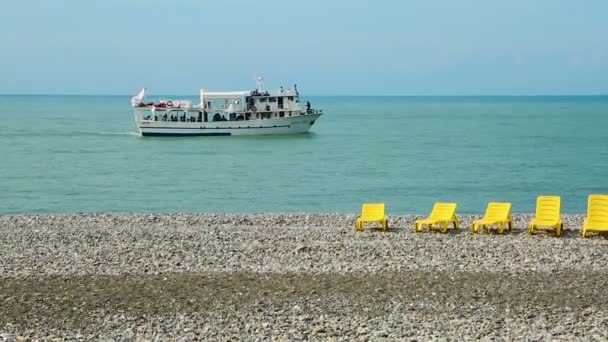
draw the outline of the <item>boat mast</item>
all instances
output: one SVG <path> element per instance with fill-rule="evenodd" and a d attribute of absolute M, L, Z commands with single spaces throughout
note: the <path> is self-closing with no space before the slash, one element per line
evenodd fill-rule
<path fill-rule="evenodd" d="M 201 110 L 205 111 L 204 93 L 204 89 L 202 87 L 200 90 L 200 102 Z"/>

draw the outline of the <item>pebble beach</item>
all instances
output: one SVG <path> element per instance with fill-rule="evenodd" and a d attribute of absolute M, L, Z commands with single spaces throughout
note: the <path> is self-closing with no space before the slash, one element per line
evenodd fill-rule
<path fill-rule="evenodd" d="M 597 234 L 583 240 L 580 231 L 584 215 L 564 215 L 564 236 L 556 239 L 551 233 L 527 234 L 528 214 L 514 214 L 514 230 L 505 234 L 470 234 L 471 221 L 479 215 L 459 215 L 463 228 L 443 234 L 433 232 L 414 233 L 414 221 L 422 216 L 389 216 L 389 232 L 369 229 L 359 233 L 354 231 L 355 214 L 101 214 L 0 216 L 0 341 L 38 339 L 109 340 L 262 340 L 282 341 L 305 340 L 333 341 L 372 340 L 608 340 L 608 238 Z"/>

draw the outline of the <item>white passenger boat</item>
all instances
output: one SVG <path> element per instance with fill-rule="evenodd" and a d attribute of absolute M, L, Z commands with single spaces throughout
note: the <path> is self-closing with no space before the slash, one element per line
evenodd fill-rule
<path fill-rule="evenodd" d="M 297 87 L 270 92 L 262 89 L 261 79 L 258 77 L 258 87 L 252 91 L 212 92 L 200 89 L 200 102 L 196 104 L 186 100 L 162 100 L 145 103 L 146 89 L 142 89 L 138 94 L 131 99 L 136 123 L 142 136 L 219 136 L 242 135 L 293 134 L 308 132 L 319 117 L 323 114 L 322 110 L 312 108 L 310 102 L 306 101 L 303 106 L 300 102 Z"/>

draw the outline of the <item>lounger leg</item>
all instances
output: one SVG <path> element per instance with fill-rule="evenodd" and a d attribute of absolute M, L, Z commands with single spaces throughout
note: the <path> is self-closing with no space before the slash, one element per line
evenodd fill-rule
<path fill-rule="evenodd" d="M 424 224 L 418 224 L 417 222 L 416 227 L 416 232 L 421 232 L 424 228 Z"/>
<path fill-rule="evenodd" d="M 445 222 L 441 225 L 443 225 L 441 232 L 443 234 L 447 233 L 448 225 L 449 227 L 449 222 Z"/>
<path fill-rule="evenodd" d="M 512 219 L 509 219 L 508 223 L 509 231 L 513 230 L 512 229 Z"/>

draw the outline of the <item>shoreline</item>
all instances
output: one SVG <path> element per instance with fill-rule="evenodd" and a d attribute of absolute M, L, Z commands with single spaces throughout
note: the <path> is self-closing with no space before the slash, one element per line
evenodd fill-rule
<path fill-rule="evenodd" d="M 527 235 L 527 223 L 533 214 L 514 214 L 514 230 L 504 235 L 470 233 L 470 222 L 482 215 L 459 215 L 463 227 L 458 231 L 414 233 L 414 221 L 423 215 L 389 216 L 391 230 L 385 232 L 368 230 L 358 233 L 354 229 L 356 214 L 78 214 L 56 215 L 0 215 L 0 339 L 12 341 L 19 337 L 103 339 L 171 339 L 240 340 L 247 339 L 302 340 L 485 339 L 529 339 L 542 340 L 603 339 L 608 335 L 608 239 L 597 234 L 584 240 L 579 233 L 584 215 L 564 215 L 564 236 L 558 239 L 549 234 Z"/>
<path fill-rule="evenodd" d="M 209 217 L 216 216 L 228 216 L 232 217 L 251 216 L 259 216 L 263 215 L 274 216 L 280 215 L 287 216 L 359 216 L 361 212 L 308 212 L 304 211 L 298 212 L 212 212 L 137 212 L 107 211 L 105 212 L 14 212 L 0 213 L 0 217 L 37 217 L 41 218 L 46 217 L 91 216 L 176 216 L 176 215 Z M 421 213 L 387 214 L 388 217 L 398 218 L 419 217 L 427 216 L 429 212 Z M 484 212 L 474 213 L 462 213 L 458 212 L 456 216 L 473 217 L 479 217 L 483 216 Z M 512 212 L 512 216 L 522 217 L 533 216 L 534 212 Z M 562 216 L 586 216 L 587 212 L 578 212 L 576 213 L 562 213 Z"/>

